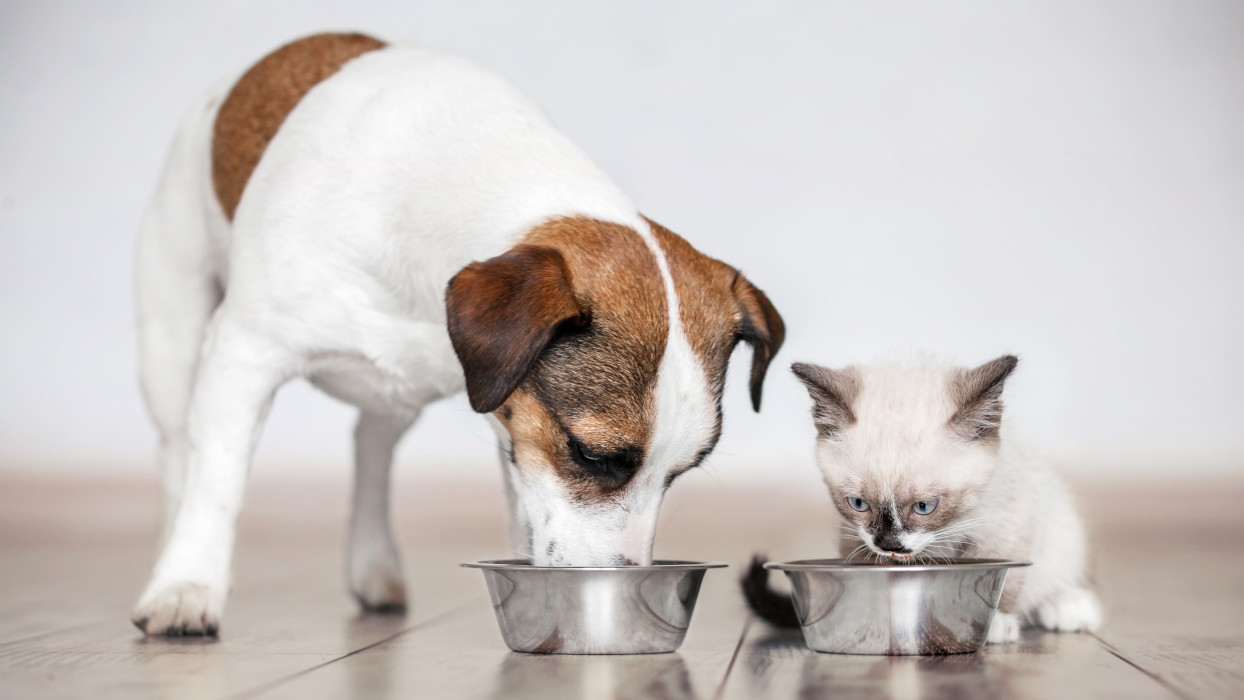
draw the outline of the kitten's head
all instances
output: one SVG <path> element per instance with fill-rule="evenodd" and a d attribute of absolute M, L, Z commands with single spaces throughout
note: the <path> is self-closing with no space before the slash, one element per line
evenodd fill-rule
<path fill-rule="evenodd" d="M 813 415 L 818 431 L 817 460 L 835 505 L 847 524 L 848 540 L 859 539 L 862 552 L 898 561 L 957 556 L 965 540 L 966 519 L 991 475 L 999 453 L 1003 384 L 1019 360 L 1008 354 L 975 368 L 958 368 L 925 361 L 832 369 L 796 362 L 791 369 L 807 387 L 814 401 Z"/>

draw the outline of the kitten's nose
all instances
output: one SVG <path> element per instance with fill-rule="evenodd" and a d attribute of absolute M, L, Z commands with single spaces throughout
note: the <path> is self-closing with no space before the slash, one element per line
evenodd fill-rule
<path fill-rule="evenodd" d="M 910 550 L 903 545 L 899 538 L 895 534 L 887 532 L 878 537 L 874 538 L 874 544 L 880 549 L 884 551 L 896 553 L 910 553 Z"/>

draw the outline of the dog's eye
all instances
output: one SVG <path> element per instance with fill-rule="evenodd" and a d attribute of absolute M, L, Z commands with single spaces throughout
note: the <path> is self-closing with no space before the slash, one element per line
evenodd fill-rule
<path fill-rule="evenodd" d="M 933 512 L 936 508 L 940 500 L 935 498 L 934 499 L 924 500 L 916 502 L 913 506 L 913 512 L 920 515 L 926 515 Z"/>
<path fill-rule="evenodd" d="M 617 488 L 627 483 L 638 469 L 639 463 L 639 456 L 636 450 L 623 450 L 609 453 L 605 453 L 589 448 L 572 435 L 568 440 L 568 450 L 571 458 L 584 474 L 610 488 Z"/>
<path fill-rule="evenodd" d="M 870 508 L 868 502 L 859 497 L 851 497 L 846 500 L 853 510 L 860 512 L 867 512 Z"/>

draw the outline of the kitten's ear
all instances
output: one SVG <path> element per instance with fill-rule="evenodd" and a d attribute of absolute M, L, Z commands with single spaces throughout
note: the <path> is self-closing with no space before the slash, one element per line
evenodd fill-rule
<path fill-rule="evenodd" d="M 1003 406 L 1001 397 L 1005 381 L 1018 364 L 1018 358 L 1012 355 L 1005 355 L 972 369 L 957 369 L 951 379 L 951 391 L 957 406 L 956 412 L 950 421 L 950 427 L 964 439 L 976 441 L 997 436 L 1001 421 Z"/>
<path fill-rule="evenodd" d="M 836 370 L 808 363 L 794 363 L 791 368 L 796 377 L 805 385 L 814 401 L 813 418 L 819 434 L 823 437 L 831 437 L 843 429 L 855 423 L 856 419 L 851 407 L 860 390 L 860 376 L 854 368 Z"/>

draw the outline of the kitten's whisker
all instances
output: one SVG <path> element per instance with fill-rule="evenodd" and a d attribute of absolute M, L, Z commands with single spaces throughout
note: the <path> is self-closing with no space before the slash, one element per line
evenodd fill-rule
<path fill-rule="evenodd" d="M 951 563 L 955 557 L 956 553 L 954 549 L 938 544 L 931 543 L 925 546 L 925 550 L 935 550 L 929 554 L 934 559 L 935 563 L 939 557 L 944 560 L 947 564 Z M 948 553 L 939 555 L 937 551 L 945 550 Z"/>
<path fill-rule="evenodd" d="M 952 563 L 953 560 L 962 556 L 962 552 L 960 548 L 934 542 L 930 542 L 925 549 L 931 549 L 935 553 L 931 556 L 939 556 L 944 559 L 947 563 Z"/>
<path fill-rule="evenodd" d="M 965 518 L 955 521 L 954 526 L 958 526 L 981 522 L 988 522 L 994 520 L 996 516 L 990 515 L 983 515 L 969 518 Z"/>
<path fill-rule="evenodd" d="M 941 532 L 958 532 L 975 528 L 976 527 L 981 524 L 988 524 L 984 522 L 984 518 L 974 518 L 972 519 L 956 522 L 938 531 Z"/>
<path fill-rule="evenodd" d="M 946 531 L 933 532 L 933 541 L 943 541 L 947 540 L 951 537 L 957 538 L 957 540 L 971 541 L 974 542 L 978 539 L 974 537 L 966 532 L 955 530 Z"/>

